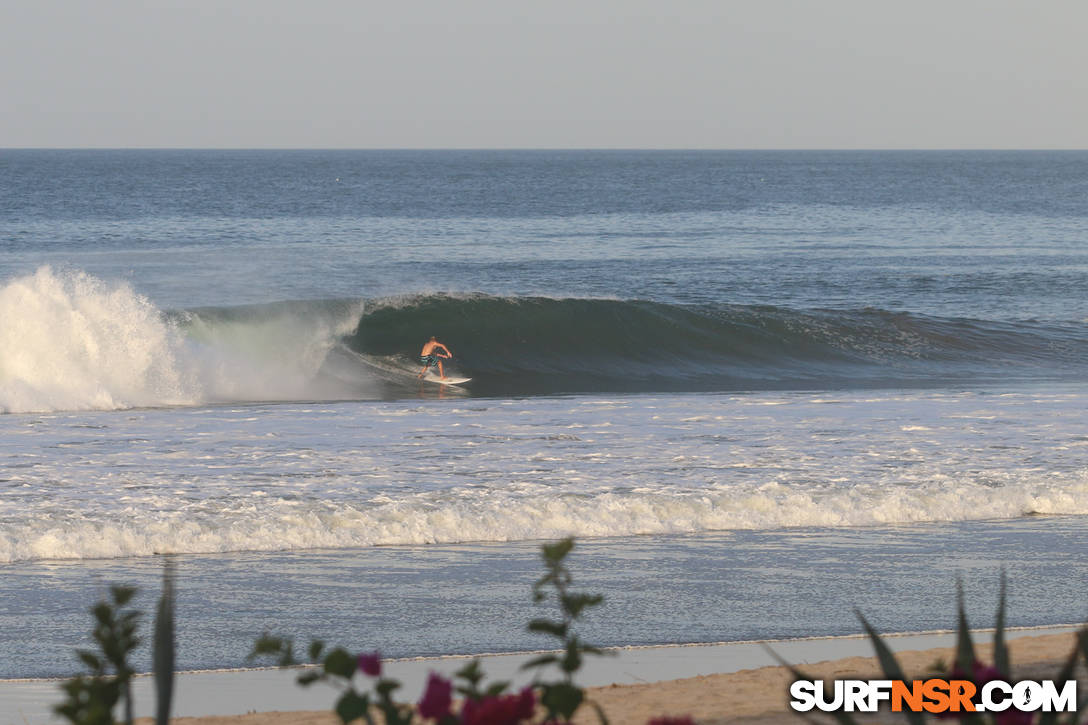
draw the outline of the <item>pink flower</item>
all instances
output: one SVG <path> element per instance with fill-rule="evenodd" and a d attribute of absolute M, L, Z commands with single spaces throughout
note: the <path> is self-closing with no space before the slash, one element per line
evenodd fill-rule
<path fill-rule="evenodd" d="M 646 725 L 694 725 L 694 721 L 691 716 L 686 715 L 681 717 L 665 716 L 659 716 L 652 719 Z"/>
<path fill-rule="evenodd" d="M 518 695 L 490 696 L 477 701 L 466 700 L 462 708 L 461 719 L 462 725 L 517 725 L 532 718 L 535 708 L 535 696 L 531 688 L 525 688 Z"/>
<path fill-rule="evenodd" d="M 418 704 L 419 714 L 425 718 L 441 719 L 449 713 L 452 702 L 452 682 L 432 672 L 429 676 L 424 693 Z"/>
<path fill-rule="evenodd" d="M 536 705 L 536 699 L 535 694 L 532 688 L 526 687 L 521 692 L 518 697 L 518 716 L 523 719 L 528 720 L 532 718 L 534 714 Z"/>
<path fill-rule="evenodd" d="M 371 653 L 363 653 L 358 656 L 358 669 L 370 677 L 379 677 L 381 674 L 381 659 L 379 651 Z"/>

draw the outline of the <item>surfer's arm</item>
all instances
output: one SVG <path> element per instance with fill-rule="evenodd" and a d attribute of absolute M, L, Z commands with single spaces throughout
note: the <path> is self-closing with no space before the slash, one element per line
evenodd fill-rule
<path fill-rule="evenodd" d="M 452 355 L 452 354 L 446 346 L 438 343 L 437 347 L 441 347 L 443 351 L 447 354 L 444 356 L 448 358 L 453 356 Z"/>

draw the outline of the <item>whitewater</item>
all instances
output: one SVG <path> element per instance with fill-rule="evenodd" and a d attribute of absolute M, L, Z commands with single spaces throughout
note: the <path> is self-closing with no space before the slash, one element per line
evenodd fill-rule
<path fill-rule="evenodd" d="M 353 548 L 373 546 L 704 532 L 791 527 L 854 527 L 887 524 L 1088 514 L 1088 424 L 1084 391 L 1036 391 L 998 394 L 967 392 L 763 393 L 619 397 L 542 397 L 525 400 L 486 399 L 220 406 L 0 417 L 9 476 L 0 511 L 0 561 L 112 558 L 158 554 Z"/>

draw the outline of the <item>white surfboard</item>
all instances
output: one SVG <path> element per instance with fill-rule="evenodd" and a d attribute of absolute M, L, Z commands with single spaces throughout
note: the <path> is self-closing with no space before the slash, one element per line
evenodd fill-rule
<path fill-rule="evenodd" d="M 454 377 L 450 376 L 444 379 L 433 373 L 429 372 L 422 379 L 427 381 L 447 385 L 458 385 L 470 381 L 472 378 L 462 377 Z"/>

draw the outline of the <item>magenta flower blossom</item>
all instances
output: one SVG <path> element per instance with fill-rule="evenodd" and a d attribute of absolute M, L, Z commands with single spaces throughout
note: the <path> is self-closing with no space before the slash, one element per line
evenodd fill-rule
<path fill-rule="evenodd" d="M 518 725 L 532 719 L 536 702 L 534 691 L 530 688 L 525 688 L 519 694 L 489 696 L 477 701 L 469 699 L 464 702 L 461 715 L 461 725 Z"/>
<path fill-rule="evenodd" d="M 358 669 L 370 677 L 380 677 L 381 673 L 381 659 L 379 651 L 371 653 L 363 653 L 358 656 Z"/>
<path fill-rule="evenodd" d="M 452 682 L 432 672 L 429 676 L 424 693 L 418 704 L 418 710 L 420 715 L 425 718 L 440 719 L 449 714 L 452 703 Z"/>
<path fill-rule="evenodd" d="M 646 725 L 694 725 L 694 721 L 691 716 L 684 715 L 686 716 L 659 716 L 652 719 Z"/>

